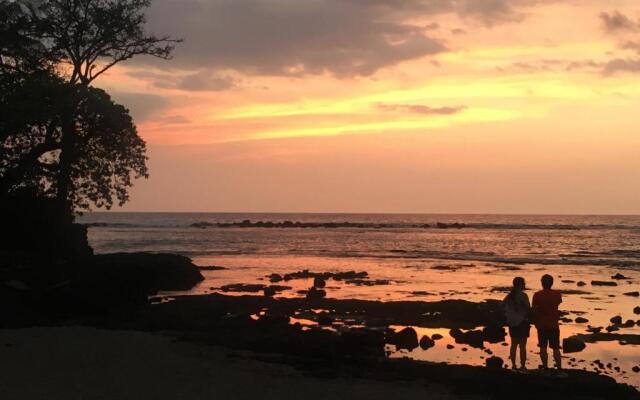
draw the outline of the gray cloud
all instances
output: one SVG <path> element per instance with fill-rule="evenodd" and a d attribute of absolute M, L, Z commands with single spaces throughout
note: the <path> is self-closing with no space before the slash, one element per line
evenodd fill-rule
<path fill-rule="evenodd" d="M 236 87 L 237 83 L 235 79 L 229 76 L 209 71 L 200 71 L 184 76 L 178 76 L 168 73 L 150 71 L 139 69 L 132 69 L 126 73 L 130 76 L 148 81 L 156 87 L 166 89 L 176 89 L 188 91 L 224 91 Z"/>
<path fill-rule="evenodd" d="M 546 0 L 282 0 L 155 0 L 148 14 L 150 30 L 164 34 L 171 34 L 186 39 L 177 49 L 171 67 L 193 69 L 233 70 L 246 74 L 295 76 L 327 73 L 340 77 L 367 76 L 384 67 L 446 51 L 447 47 L 443 40 L 428 33 L 436 26 L 432 23 L 421 26 L 406 22 L 411 18 L 435 18 L 444 13 L 455 13 L 462 17 L 480 21 L 483 25 L 490 26 L 504 22 L 520 20 L 523 16 L 522 9 Z M 146 58 L 145 62 L 155 62 Z"/>
<path fill-rule="evenodd" d="M 170 102 L 166 98 L 151 94 L 141 93 L 110 91 L 110 93 L 114 100 L 128 108 L 136 123 L 142 122 L 159 113 L 170 106 Z"/>
<path fill-rule="evenodd" d="M 627 41 L 620 44 L 620 48 L 622 49 L 635 51 L 636 52 L 640 55 L 640 41 Z"/>
<path fill-rule="evenodd" d="M 439 107 L 431 107 L 423 105 L 401 104 L 377 104 L 377 108 L 384 111 L 397 111 L 406 112 L 425 115 L 448 115 L 457 113 L 463 111 L 467 106 Z"/>
<path fill-rule="evenodd" d="M 640 72 L 640 58 L 636 59 L 627 59 L 617 58 L 619 59 L 614 59 L 608 62 L 604 65 L 603 72 L 606 75 L 612 75 L 618 73 L 627 72 L 636 73 Z"/>
<path fill-rule="evenodd" d="M 604 29 L 607 33 L 614 34 L 621 32 L 633 32 L 640 31 L 640 21 L 634 21 L 629 17 L 616 10 L 610 13 L 606 12 L 601 12 L 600 17 Z"/>

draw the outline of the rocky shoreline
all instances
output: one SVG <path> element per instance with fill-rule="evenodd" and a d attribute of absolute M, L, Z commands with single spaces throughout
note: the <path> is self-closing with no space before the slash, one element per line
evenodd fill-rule
<path fill-rule="evenodd" d="M 314 376 L 393 381 L 415 381 L 446 386 L 460 393 L 487 396 L 496 399 L 511 399 L 516 392 L 523 399 L 545 397 L 551 399 L 640 399 L 640 393 L 634 388 L 597 373 L 571 369 L 566 380 L 536 373 L 520 374 L 503 369 L 503 361 L 491 354 L 484 344 L 504 342 L 506 333 L 499 302 L 493 300 L 478 302 L 460 300 L 424 301 L 375 301 L 348 299 L 339 300 L 316 296 L 297 298 L 274 298 L 272 292 L 261 295 L 229 295 L 219 294 L 152 297 L 160 291 L 189 289 L 202 280 L 201 270 L 185 257 L 167 254 L 124 253 L 86 257 L 82 269 L 71 268 L 70 282 L 48 292 L 12 288 L 5 284 L 0 293 L 11 309 L 6 310 L 2 328 L 81 325 L 99 328 L 159 333 L 202 346 L 214 345 L 251 352 L 259 360 L 287 364 Z M 412 326 L 448 329 L 456 343 L 485 351 L 487 368 L 388 358 L 389 345 L 399 349 L 429 348 L 435 345 L 436 336 L 420 336 Z M 313 279 L 317 292 L 327 279 L 369 279 L 365 273 L 322 274 L 303 271 L 287 276 L 270 276 L 271 283 L 296 279 Z M 633 342 L 638 338 L 612 336 L 604 338 L 589 336 L 577 340 L 621 340 Z M 391 326 L 407 326 L 399 331 Z M 521 393 L 521 387 L 527 387 L 526 393 Z"/>

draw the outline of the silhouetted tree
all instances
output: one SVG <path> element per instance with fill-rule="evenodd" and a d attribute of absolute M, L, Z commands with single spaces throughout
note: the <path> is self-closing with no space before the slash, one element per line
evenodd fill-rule
<path fill-rule="evenodd" d="M 0 159 L 0 188 L 6 193 L 15 192 L 25 188 L 34 189 L 43 197 L 56 197 L 60 173 L 59 162 L 64 143 L 64 113 L 72 104 L 74 111 L 74 130 L 75 140 L 65 150 L 72 161 L 66 179 L 69 185 L 68 200 L 76 209 L 88 209 L 92 203 L 98 207 L 110 208 L 115 201 L 121 205 L 128 199 L 127 189 L 132 185 L 132 177 L 147 177 L 145 142 L 139 137 L 129 113 L 124 107 L 113 102 L 105 91 L 93 87 L 72 85 L 55 77 L 48 76 L 37 79 L 27 79 L 13 86 L 13 91 L 2 94 L 2 101 L 13 106 L 0 108 L 0 130 L 13 132 L 1 141 L 2 155 Z"/>
<path fill-rule="evenodd" d="M 3 153 L 0 157 L 0 185 L 10 191 L 23 187 L 36 187 L 41 194 L 56 198 L 61 209 L 70 211 L 91 206 L 110 207 L 115 199 L 120 205 L 128 199 L 127 190 L 131 185 L 131 177 L 147 177 L 145 146 L 125 108 L 114 103 L 104 91 L 91 87 L 92 81 L 117 64 L 138 55 L 149 55 L 168 60 L 177 40 L 144 33 L 144 11 L 150 4 L 150 0 L 19 0 L 12 2 L 0 1 L 0 52 L 0 88 L 5 90 L 0 96 L 5 115 L 0 115 L 0 137 Z"/>

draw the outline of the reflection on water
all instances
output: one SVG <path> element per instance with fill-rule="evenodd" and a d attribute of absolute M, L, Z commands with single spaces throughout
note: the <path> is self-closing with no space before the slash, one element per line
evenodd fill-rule
<path fill-rule="evenodd" d="M 588 325 L 606 327 L 611 317 L 619 314 L 624 321 L 640 319 L 632 310 L 640 304 L 639 298 L 623 294 L 637 290 L 640 279 L 640 216 L 516 216 L 468 215 L 224 214 L 102 213 L 83 216 L 81 222 L 99 224 L 89 229 L 90 242 L 97 252 L 139 251 L 168 252 L 188 255 L 200 266 L 216 265 L 229 268 L 221 271 L 203 271 L 206 280 L 190 292 L 200 294 L 216 292 L 224 285 L 238 283 L 271 285 L 267 277 L 273 273 L 284 274 L 307 269 L 313 272 L 367 271 L 367 282 L 348 282 L 329 279 L 325 288 L 328 297 L 341 299 L 398 300 L 436 301 L 446 299 L 463 299 L 471 301 L 502 299 L 514 276 L 523 276 L 527 281 L 531 298 L 543 273 L 551 273 L 556 279 L 556 287 L 566 292 L 561 309 L 568 312 L 562 326 L 563 334 L 585 333 Z M 600 342 L 587 345 L 586 350 L 566 358 L 566 365 L 573 368 L 598 369 L 622 381 L 640 385 L 640 374 L 629 372 L 634 362 L 640 363 L 640 347 L 633 345 L 622 346 L 616 342 Z M 448 331 L 418 329 L 420 334 L 442 333 L 444 338 L 432 349 L 393 353 L 393 357 L 404 356 L 435 361 L 483 364 L 486 351 L 452 343 Z M 253 221 L 350 222 L 368 224 L 362 227 L 264 228 L 254 226 L 229 228 L 209 227 L 202 229 L 189 226 L 194 223 L 240 222 L 246 219 Z M 278 293 L 275 297 L 301 297 L 312 284 L 311 278 L 278 282 L 292 288 Z M 535 329 L 531 330 L 529 367 L 537 366 Z M 509 348 L 494 343 L 486 348 L 506 360 Z M 591 281 L 614 281 L 611 277 L 618 272 L 627 278 L 615 280 L 616 286 L 592 286 Z M 439 229 L 436 222 L 464 224 L 465 228 Z M 341 325 L 358 325 L 360 321 L 344 321 L 325 328 L 339 330 Z M 640 326 L 622 328 L 619 333 L 640 334 Z M 293 317 L 307 329 L 311 328 L 303 316 Z M 578 316 L 589 320 L 584 323 L 573 322 Z M 448 350 L 445 344 L 453 344 L 455 348 Z"/>

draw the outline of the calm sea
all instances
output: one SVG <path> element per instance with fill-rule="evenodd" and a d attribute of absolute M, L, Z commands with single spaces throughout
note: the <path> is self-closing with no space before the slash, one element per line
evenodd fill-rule
<path fill-rule="evenodd" d="M 79 218 L 79 222 L 90 224 L 90 241 L 97 253 L 143 251 L 179 253 L 194 258 L 228 255 L 355 257 L 391 258 L 428 258 L 477 261 L 512 262 L 542 264 L 575 264 L 638 267 L 640 263 L 640 216 L 574 216 L 506 215 L 312 214 L 189 213 L 89 213 Z M 255 226 L 259 222 L 281 223 L 285 221 L 308 223 L 311 227 L 269 227 Z M 215 224 L 239 223 L 247 220 L 252 222 L 244 227 L 219 227 Z M 326 224 L 346 222 L 358 225 L 332 227 Z M 452 224 L 463 224 L 462 229 Z"/>

